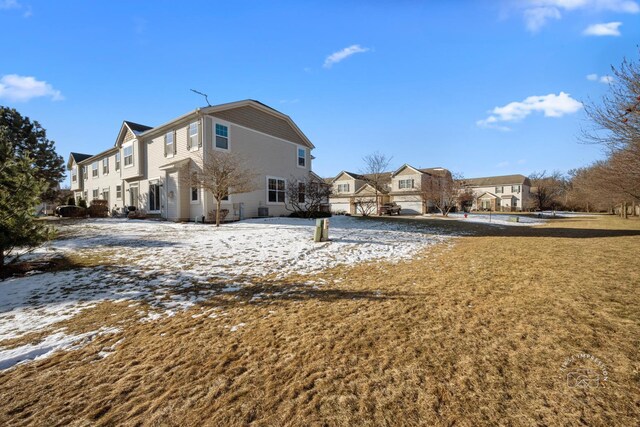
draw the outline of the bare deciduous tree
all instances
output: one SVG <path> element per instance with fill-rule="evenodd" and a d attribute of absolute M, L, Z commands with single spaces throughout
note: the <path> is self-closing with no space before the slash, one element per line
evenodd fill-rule
<path fill-rule="evenodd" d="M 629 202 L 636 204 L 640 199 L 640 61 L 630 61 L 625 59 L 619 68 L 611 67 L 614 78 L 608 93 L 600 103 L 589 103 L 585 105 L 585 110 L 593 124 L 592 128 L 583 131 L 583 142 L 602 145 L 608 154 L 608 158 L 591 166 L 587 172 L 589 184 L 598 188 L 590 188 L 589 192 L 604 193 L 610 203 L 621 205 L 621 214 L 626 215 L 626 207 Z"/>
<path fill-rule="evenodd" d="M 216 202 L 216 211 L 215 220 L 216 226 L 220 226 L 221 216 L 221 202 L 231 195 L 250 192 L 257 189 L 256 181 L 258 174 L 246 165 L 245 158 L 235 153 L 219 151 L 214 151 L 204 156 L 200 155 L 196 160 L 194 168 L 185 169 L 183 175 L 183 182 L 193 188 L 201 189 L 212 194 Z"/>
<path fill-rule="evenodd" d="M 532 195 L 534 203 L 534 208 L 541 210 L 550 209 L 556 209 L 560 206 L 563 206 L 563 202 L 562 197 L 565 191 L 566 181 L 559 171 L 555 171 L 549 175 L 545 170 L 541 172 L 534 172 L 529 177 L 532 188 Z"/>
<path fill-rule="evenodd" d="M 456 174 L 448 175 L 444 176 L 432 176 L 423 183 L 420 187 L 420 191 L 422 198 L 425 202 L 430 203 L 436 207 L 443 216 L 447 216 L 452 209 L 458 205 L 462 206 L 467 201 L 472 200 L 473 195 L 464 185 L 464 180 L 461 174 Z"/>
<path fill-rule="evenodd" d="M 361 172 L 365 177 L 368 183 L 373 186 L 375 194 L 375 202 L 374 211 L 378 213 L 379 207 L 379 194 L 388 184 L 391 178 L 389 173 L 387 170 L 392 159 L 393 158 L 377 151 L 362 158 L 365 165 Z"/>
<path fill-rule="evenodd" d="M 286 203 L 285 207 L 299 216 L 304 217 L 312 218 L 316 216 L 321 212 L 323 203 L 327 203 L 332 193 L 332 187 L 314 175 L 311 175 L 302 180 L 292 177 L 287 181 L 286 194 Z"/>
<path fill-rule="evenodd" d="M 363 216 L 369 216 L 374 213 L 378 213 L 378 199 L 376 194 L 375 200 L 372 196 L 360 196 L 355 198 L 354 201 L 356 207 L 356 211 L 359 212 Z"/>

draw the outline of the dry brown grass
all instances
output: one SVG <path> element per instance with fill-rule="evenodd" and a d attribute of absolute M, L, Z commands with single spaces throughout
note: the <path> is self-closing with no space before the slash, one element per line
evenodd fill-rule
<path fill-rule="evenodd" d="M 543 227 L 499 229 L 475 225 L 466 227 L 477 235 L 460 238 L 454 246 L 432 249 L 423 259 L 395 265 L 383 264 L 334 269 L 321 275 L 328 283 L 315 290 L 302 283 L 309 278 L 290 278 L 278 284 L 259 283 L 237 295 L 225 295 L 191 311 L 145 325 L 116 316 L 123 333 L 100 337 L 82 350 L 68 352 L 0 374 L 0 424 L 73 425 L 430 425 L 572 425 L 633 426 L 640 420 L 640 301 L 639 282 L 640 222 L 605 217 L 559 220 Z M 567 357 L 585 351 L 605 362 L 610 377 L 603 387 L 584 389 L 569 388 L 560 366 Z M 82 330 L 102 326 L 116 307 L 103 307 L 78 319 Z M 125 337 L 111 356 L 97 361 L 96 352 Z M 200 312 L 217 313 L 217 318 L 191 316 Z M 265 298 L 251 302 L 250 297 L 260 291 Z M 228 326 L 246 324 L 233 333 Z"/>

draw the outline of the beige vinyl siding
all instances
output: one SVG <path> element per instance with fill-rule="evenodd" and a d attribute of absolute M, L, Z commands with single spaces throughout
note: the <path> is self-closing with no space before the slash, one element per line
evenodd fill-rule
<path fill-rule="evenodd" d="M 212 113 L 212 115 L 225 121 L 235 123 L 241 126 L 252 129 L 289 141 L 305 146 L 305 142 L 300 136 L 289 124 L 286 120 L 276 117 L 270 114 L 248 106 L 244 106 L 223 111 Z"/>
<path fill-rule="evenodd" d="M 291 212 L 286 210 L 283 204 L 269 203 L 267 197 L 267 177 L 281 178 L 286 181 L 293 177 L 301 180 L 309 176 L 309 163 L 303 168 L 297 166 L 297 151 L 298 145 L 293 141 L 288 141 L 228 122 L 217 117 L 208 116 L 205 121 L 205 142 L 207 150 L 212 150 L 214 141 L 213 132 L 215 122 L 229 127 L 229 143 L 230 151 L 238 154 L 247 160 L 247 166 L 257 173 L 255 184 L 257 189 L 251 193 L 231 195 L 231 201 L 222 207 L 229 209 L 231 217 L 237 218 L 239 214 L 240 203 L 244 203 L 244 217 L 258 216 L 258 207 L 263 206 L 268 208 L 270 216 L 287 215 Z M 207 204 L 211 210 L 215 208 L 215 202 L 212 196 L 207 194 Z"/>
<path fill-rule="evenodd" d="M 102 156 L 96 157 L 91 159 L 87 162 L 81 163 L 87 165 L 89 169 L 87 180 L 84 180 L 84 188 L 87 192 L 87 205 L 94 199 L 93 194 L 94 190 L 98 189 L 98 199 L 103 199 L 103 191 L 108 188 L 109 196 L 109 210 L 116 208 L 121 208 L 123 206 L 123 200 L 116 200 L 116 186 L 122 184 L 121 171 L 115 171 L 115 150 Z M 103 174 L 102 162 L 104 158 L 109 158 L 109 170 L 108 174 Z M 91 164 L 97 161 L 99 165 L 97 177 L 93 177 L 91 173 Z"/>
<path fill-rule="evenodd" d="M 123 179 L 127 179 L 136 178 L 142 176 L 144 172 L 145 162 L 145 148 L 144 144 L 141 144 L 139 139 L 134 139 L 123 143 L 120 149 L 121 155 L 121 174 Z M 125 166 L 125 162 L 124 147 L 133 144 L 133 166 Z"/>

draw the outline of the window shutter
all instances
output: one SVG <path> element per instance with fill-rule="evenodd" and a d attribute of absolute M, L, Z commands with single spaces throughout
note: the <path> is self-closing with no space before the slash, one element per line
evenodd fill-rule
<path fill-rule="evenodd" d="M 166 158 L 167 156 L 167 151 L 166 138 L 166 134 L 163 138 L 164 155 Z"/>
<path fill-rule="evenodd" d="M 186 128 L 187 140 L 187 150 L 190 151 L 192 147 L 191 144 L 191 138 L 190 134 L 191 124 L 189 123 Z"/>
<path fill-rule="evenodd" d="M 199 120 L 198 120 L 197 124 L 198 128 L 198 147 L 202 147 L 202 142 L 204 135 L 202 134 L 203 130 L 204 127 L 202 126 L 201 125 L 203 119 Z"/>
<path fill-rule="evenodd" d="M 177 154 L 177 133 L 175 130 L 173 133 L 173 153 L 174 155 Z"/>

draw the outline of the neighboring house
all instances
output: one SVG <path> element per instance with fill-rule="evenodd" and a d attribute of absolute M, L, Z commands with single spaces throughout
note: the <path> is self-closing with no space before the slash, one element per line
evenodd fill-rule
<path fill-rule="evenodd" d="M 474 195 L 472 210 L 493 211 L 521 211 L 531 208 L 531 183 L 529 179 L 523 175 L 517 174 L 513 175 L 486 177 L 467 179 L 464 180 L 465 187 L 472 191 Z"/>
<path fill-rule="evenodd" d="M 331 206 L 331 212 L 336 213 L 341 213 L 354 214 L 358 213 L 358 204 L 375 203 L 375 197 L 376 191 L 370 182 L 370 176 L 366 175 L 358 174 L 346 171 L 342 171 L 334 178 L 330 180 L 332 187 L 332 193 L 329 201 Z M 389 199 L 388 193 L 390 188 L 386 185 L 378 189 L 378 200 L 379 204 L 386 203 Z M 385 173 L 384 179 L 389 180 L 391 173 Z"/>
<path fill-rule="evenodd" d="M 67 166 L 71 173 L 71 188 L 76 198 L 82 197 L 89 203 L 95 199 L 107 199 L 112 210 L 132 205 L 144 210 L 150 215 L 176 221 L 197 219 L 203 216 L 209 221 L 216 202 L 210 193 L 190 186 L 184 175 L 195 172 L 197 162 L 214 151 L 238 153 L 246 162 L 246 166 L 256 173 L 255 191 L 243 194 L 232 194 L 222 204 L 222 208 L 230 210 L 227 219 L 240 219 L 249 217 L 286 215 L 291 213 L 285 209 L 286 181 L 292 179 L 306 179 L 311 171 L 311 151 L 315 147 L 288 116 L 257 101 L 246 100 L 197 109 L 159 126 L 151 127 L 125 121 L 121 127 L 113 147 L 93 156 L 71 152 Z"/>
<path fill-rule="evenodd" d="M 406 164 L 391 174 L 391 187 L 390 191 L 391 201 L 396 203 L 402 207 L 401 214 L 422 214 L 430 212 L 434 209 L 434 204 L 425 199 L 425 193 L 423 190 L 427 188 L 436 180 L 451 180 L 452 176 L 450 171 L 441 167 L 419 169 Z"/>

